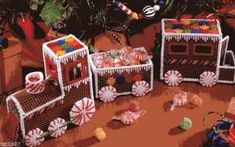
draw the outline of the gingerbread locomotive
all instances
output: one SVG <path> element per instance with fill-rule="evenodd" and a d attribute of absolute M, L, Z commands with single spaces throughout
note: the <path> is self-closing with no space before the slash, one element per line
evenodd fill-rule
<path fill-rule="evenodd" d="M 162 19 L 162 43 L 161 56 L 160 75 L 160 79 L 164 80 L 167 85 L 172 86 L 177 86 L 183 81 L 198 82 L 204 86 L 209 87 L 213 86 L 217 83 L 227 83 L 231 84 L 235 83 L 235 59 L 234 54 L 231 50 L 227 50 L 229 38 L 227 35 L 224 39 L 222 35 L 219 21 L 211 19 L 212 20 L 202 19 L 183 19 L 179 20 L 173 19 Z"/>
<path fill-rule="evenodd" d="M 17 140 L 23 142 L 28 146 L 35 146 L 40 144 L 44 139 L 49 138 L 46 136 L 57 137 L 65 133 L 67 126 L 71 124 L 80 126 L 89 121 L 92 117 L 95 111 L 95 105 L 93 97 L 92 78 L 91 72 L 89 66 L 88 58 L 89 52 L 87 46 L 81 42 L 72 35 L 48 42 L 43 45 L 43 51 L 45 75 L 45 80 L 43 80 L 43 75 L 39 72 L 34 72 L 27 75 L 25 87 L 26 88 L 11 95 L 7 99 L 7 109 L 13 118 L 19 122 L 16 126 L 14 132 L 9 133 L 9 130 L 12 130 L 9 125 L 4 128 L 6 136 L 12 140 L 10 141 Z"/>

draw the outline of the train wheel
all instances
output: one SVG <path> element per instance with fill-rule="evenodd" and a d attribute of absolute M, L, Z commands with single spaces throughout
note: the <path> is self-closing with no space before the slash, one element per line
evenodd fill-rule
<path fill-rule="evenodd" d="M 54 132 L 49 135 L 52 137 L 58 137 L 64 134 L 67 129 L 67 125 L 65 125 L 66 121 L 65 120 L 61 118 L 58 118 L 50 122 L 48 129 L 49 132 L 53 132 L 52 131 Z"/>
<path fill-rule="evenodd" d="M 112 86 L 104 86 L 106 87 L 102 87 L 100 91 L 98 93 L 101 101 L 105 102 L 109 102 L 114 101 L 117 96 L 117 93 L 116 88 L 115 88 Z"/>
<path fill-rule="evenodd" d="M 136 96 L 145 96 L 148 92 L 150 88 L 148 87 L 150 87 L 148 83 L 145 81 L 136 81 L 135 84 L 132 85 L 132 94 Z"/>
<path fill-rule="evenodd" d="M 217 82 L 217 79 L 215 73 L 210 71 L 206 71 L 204 72 L 200 75 L 200 79 L 199 80 L 200 84 L 206 87 L 210 87 L 214 86 Z"/>
<path fill-rule="evenodd" d="M 41 129 L 37 128 L 35 129 L 34 129 L 28 132 L 28 133 L 25 137 L 25 145 L 31 147 L 40 145 L 44 140 L 44 137 L 40 138 L 43 134 L 44 136 L 44 133 Z"/>
<path fill-rule="evenodd" d="M 164 79 L 166 84 L 170 86 L 178 86 L 183 80 L 182 75 L 179 71 L 175 70 L 168 70 L 164 75 Z"/>
<path fill-rule="evenodd" d="M 91 119 L 95 112 L 95 104 L 94 100 L 93 100 L 89 98 L 83 98 L 83 99 L 76 102 L 69 113 L 70 117 L 71 120 L 73 124 L 81 126 L 82 125 L 87 122 Z"/>

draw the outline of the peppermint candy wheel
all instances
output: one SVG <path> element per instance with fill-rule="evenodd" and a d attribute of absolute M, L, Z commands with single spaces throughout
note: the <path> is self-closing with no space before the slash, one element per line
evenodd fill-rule
<path fill-rule="evenodd" d="M 176 70 L 170 70 L 166 72 L 164 76 L 165 82 L 167 85 L 172 86 L 178 86 L 183 80 L 182 76 L 180 72 Z"/>
<path fill-rule="evenodd" d="M 145 81 L 136 81 L 135 84 L 132 85 L 132 94 L 136 96 L 145 96 L 148 92 L 150 88 L 148 87 L 150 87 L 148 83 Z"/>
<path fill-rule="evenodd" d="M 115 88 L 112 86 L 104 86 L 106 87 L 102 87 L 100 91 L 98 92 L 100 100 L 102 100 L 104 102 L 108 102 L 115 101 L 113 100 L 117 97 L 117 93 L 116 88 Z"/>
<path fill-rule="evenodd" d="M 81 126 L 82 125 L 90 120 L 94 114 L 95 110 L 95 105 L 94 100 L 87 98 L 83 98 L 83 99 L 76 102 L 72 108 L 69 114 L 70 116 L 70 118 L 73 124 Z"/>
<path fill-rule="evenodd" d="M 25 137 L 25 145 L 31 147 L 37 146 L 41 144 L 44 140 L 44 137 L 39 139 L 38 138 L 42 136 L 43 134 L 44 136 L 44 132 L 38 128 L 34 129 L 28 132 L 28 133 Z"/>
<path fill-rule="evenodd" d="M 199 80 L 200 84 L 206 87 L 210 87 L 214 86 L 217 82 L 217 79 L 215 73 L 210 71 L 206 71 L 204 72 L 200 75 L 200 79 Z"/>
<path fill-rule="evenodd" d="M 65 120 L 61 118 L 58 118 L 50 122 L 48 129 L 49 132 L 54 132 L 49 135 L 52 137 L 58 137 L 65 133 L 66 129 L 67 131 L 67 126 L 65 126 L 63 125 L 67 122 Z"/>

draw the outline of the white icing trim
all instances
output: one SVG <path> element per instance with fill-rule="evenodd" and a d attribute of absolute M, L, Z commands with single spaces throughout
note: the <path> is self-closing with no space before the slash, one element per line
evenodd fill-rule
<path fill-rule="evenodd" d="M 26 115 L 22 108 L 20 104 L 14 96 L 12 94 L 12 99 L 14 102 L 19 112 L 20 118 L 20 125 L 23 138 L 25 137 L 25 128 L 24 119 L 26 116 Z"/>
<path fill-rule="evenodd" d="M 79 88 L 79 87 L 81 83 L 87 85 L 90 80 L 90 77 L 88 77 L 84 79 L 76 82 L 74 83 L 63 87 L 66 92 L 69 92 L 73 86 L 74 87 Z"/>

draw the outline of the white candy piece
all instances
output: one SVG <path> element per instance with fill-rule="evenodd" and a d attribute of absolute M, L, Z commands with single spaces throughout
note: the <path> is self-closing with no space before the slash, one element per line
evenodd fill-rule
<path fill-rule="evenodd" d="M 50 122 L 48 129 L 49 132 L 54 131 L 52 134 L 49 135 L 52 137 L 58 137 L 65 133 L 66 129 L 67 131 L 67 126 L 63 126 L 66 122 L 65 120 L 61 118 L 58 118 Z"/>
<path fill-rule="evenodd" d="M 115 88 L 112 86 L 104 86 L 106 87 L 102 87 L 100 91 L 98 92 L 100 100 L 102 100 L 104 102 L 108 102 L 115 101 L 113 100 L 117 97 L 117 93 L 116 88 Z"/>
<path fill-rule="evenodd" d="M 150 87 L 148 83 L 145 81 L 136 81 L 134 85 L 133 83 L 132 90 L 132 94 L 136 96 L 145 96 L 149 90 L 149 86 Z"/>
<path fill-rule="evenodd" d="M 170 86 L 178 86 L 183 80 L 182 75 L 179 71 L 175 70 L 171 70 L 167 71 L 164 75 L 165 83 Z"/>
<path fill-rule="evenodd" d="M 217 82 L 217 79 L 215 73 L 210 71 L 206 71 L 204 72 L 200 75 L 200 79 L 199 80 L 200 84 L 201 84 L 206 87 L 210 87 L 214 86 Z"/>
<path fill-rule="evenodd" d="M 37 139 L 37 138 L 41 137 L 44 133 L 43 131 L 38 128 L 34 129 L 28 132 L 28 133 L 25 137 L 25 145 L 29 147 L 32 147 L 40 145 L 44 140 L 44 136 L 43 138 Z"/>

